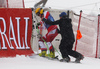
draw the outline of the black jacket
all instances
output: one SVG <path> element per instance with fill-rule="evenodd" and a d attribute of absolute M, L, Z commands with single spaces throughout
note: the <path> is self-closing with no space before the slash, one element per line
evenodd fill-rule
<path fill-rule="evenodd" d="M 43 20 L 44 22 L 51 25 L 57 25 L 58 24 L 60 28 L 60 33 L 62 37 L 62 39 L 64 39 L 69 42 L 69 41 L 74 42 L 75 40 L 73 31 L 72 27 L 71 20 L 70 18 L 65 17 L 63 18 L 62 18 L 59 20 L 53 22 L 47 19 L 48 20 L 44 19 Z"/>

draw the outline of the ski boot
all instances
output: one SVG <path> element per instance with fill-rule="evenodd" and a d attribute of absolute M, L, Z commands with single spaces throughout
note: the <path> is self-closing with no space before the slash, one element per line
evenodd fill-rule
<path fill-rule="evenodd" d="M 64 62 L 70 62 L 70 57 L 67 57 L 60 60 L 62 62 L 66 61 Z"/>
<path fill-rule="evenodd" d="M 39 56 L 44 57 L 45 57 L 46 51 L 41 51 L 43 52 L 39 53 Z"/>
<path fill-rule="evenodd" d="M 53 58 L 55 58 L 55 52 L 53 51 L 50 52 L 50 57 Z"/>
<path fill-rule="evenodd" d="M 55 58 L 55 52 L 53 47 L 51 47 L 50 52 L 50 56 L 51 58 Z"/>
<path fill-rule="evenodd" d="M 76 63 L 80 63 L 80 61 L 84 59 L 84 56 L 83 55 L 79 55 L 78 59 L 77 57 L 75 61 Z"/>
<path fill-rule="evenodd" d="M 45 54 L 45 57 L 55 58 L 55 52 L 52 52 L 52 50 L 49 54 Z"/>

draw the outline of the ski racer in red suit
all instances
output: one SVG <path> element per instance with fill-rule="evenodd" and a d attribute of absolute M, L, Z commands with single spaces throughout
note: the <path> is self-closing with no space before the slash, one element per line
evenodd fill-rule
<path fill-rule="evenodd" d="M 52 42 L 54 38 L 58 35 L 58 31 L 57 33 L 58 30 L 56 25 L 51 25 L 47 24 L 41 20 L 40 23 L 40 24 L 44 24 L 45 28 L 46 26 L 47 31 L 48 31 L 46 35 L 40 38 L 39 43 L 39 44 L 41 48 L 41 54 L 40 52 L 39 56 L 44 56 L 42 57 L 47 56 L 49 55 L 47 54 L 46 53 L 47 49 L 44 43 L 44 39 L 46 41 L 47 45 L 49 48 L 50 52 L 49 56 L 52 58 L 56 57 L 55 56 L 54 49 L 51 42 Z M 44 18 L 49 20 L 53 22 L 54 20 L 50 13 L 48 11 L 44 11 L 42 8 L 37 8 L 35 11 L 35 12 L 38 17 L 39 15 L 41 19 Z M 37 25 L 39 25 L 38 23 Z"/>

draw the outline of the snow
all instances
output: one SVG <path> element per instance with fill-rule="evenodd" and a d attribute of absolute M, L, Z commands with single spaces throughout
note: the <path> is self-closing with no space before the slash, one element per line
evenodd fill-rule
<path fill-rule="evenodd" d="M 60 62 L 57 60 L 52 60 L 45 58 L 37 56 L 39 55 L 34 55 L 30 57 L 28 56 L 20 55 L 22 56 L 17 55 L 16 57 L 2 58 L 0 58 L 0 69 L 55 69 L 53 68 L 60 69 L 66 69 L 64 68 L 68 69 L 66 68 L 71 69 L 100 69 L 100 59 L 95 58 L 85 57 L 84 60 L 81 61 L 81 63 L 74 63 Z M 75 59 L 71 57 L 71 60 L 74 61 Z"/>
<path fill-rule="evenodd" d="M 76 1 L 70 0 L 48 0 L 45 6 L 46 7 L 50 7 L 56 9 L 70 9 L 76 12 L 76 13 L 80 13 L 80 9 L 81 10 L 85 13 L 90 14 L 91 13 L 100 14 L 100 6 L 99 8 L 100 4 L 100 0 L 80 0 L 82 1 L 78 0 L 74 0 Z M 26 8 L 33 7 L 35 3 L 39 2 L 41 0 L 24 0 L 25 4 L 25 6 Z"/>

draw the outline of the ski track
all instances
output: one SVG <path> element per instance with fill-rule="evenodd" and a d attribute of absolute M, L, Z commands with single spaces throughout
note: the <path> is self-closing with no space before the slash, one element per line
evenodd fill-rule
<path fill-rule="evenodd" d="M 65 69 L 64 68 L 68 69 L 66 68 L 71 69 L 100 69 L 100 59 L 86 57 L 85 56 L 84 60 L 81 61 L 81 63 L 73 63 L 61 62 L 57 60 L 52 60 L 45 58 L 37 56 L 39 55 L 34 55 L 30 57 L 29 56 L 25 57 L 24 55 L 19 56 L 18 54 L 16 57 L 12 58 L 13 57 L 5 58 L 0 58 L 0 69 L 55 69 L 53 68 L 59 69 L 63 69 L 61 68 Z M 71 57 L 71 60 L 74 61 L 75 59 Z"/>

